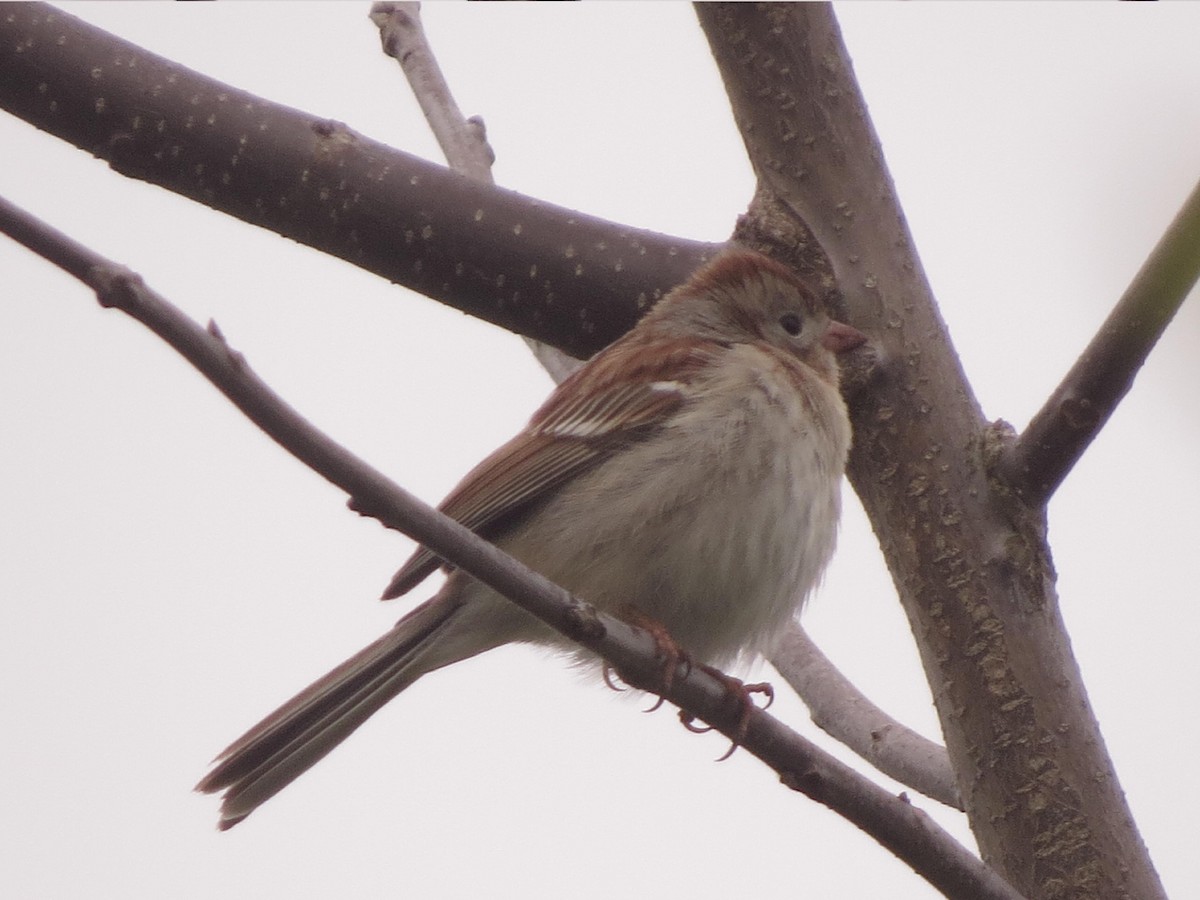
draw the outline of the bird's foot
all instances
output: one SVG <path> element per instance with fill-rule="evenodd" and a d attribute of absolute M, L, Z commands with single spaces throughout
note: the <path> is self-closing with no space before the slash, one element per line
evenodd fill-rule
<path fill-rule="evenodd" d="M 766 682 L 752 683 L 748 684 L 715 668 L 708 666 L 700 666 L 702 670 L 724 684 L 726 691 L 726 698 L 736 704 L 738 717 L 731 736 L 732 742 L 730 748 L 717 761 L 723 761 L 729 758 L 741 744 L 747 733 L 751 714 L 758 707 L 752 696 L 759 693 L 767 699 L 761 708 L 766 710 L 774 701 L 774 691 L 772 685 Z M 712 725 L 695 726 L 695 716 L 682 710 L 679 714 L 680 719 L 685 728 L 694 733 L 702 733 L 712 730 Z"/>

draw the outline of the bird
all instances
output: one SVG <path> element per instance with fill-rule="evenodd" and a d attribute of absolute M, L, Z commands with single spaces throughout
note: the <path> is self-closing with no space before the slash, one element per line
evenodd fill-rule
<path fill-rule="evenodd" d="M 851 442 L 851 423 L 839 387 L 839 356 L 864 344 L 868 337 L 825 312 L 812 289 L 780 261 L 731 243 L 658 301 L 629 331 L 591 358 L 557 387 L 519 433 L 473 468 L 439 505 L 440 510 L 599 610 L 659 624 L 688 658 L 706 666 L 725 665 L 765 653 L 817 584 L 834 552 L 843 475 Z M 405 594 L 442 566 L 449 572 L 441 588 L 376 640 L 275 710 L 220 754 L 196 790 L 222 794 L 219 829 L 233 827 L 316 763 L 396 695 L 428 673 L 508 643 L 531 643 L 588 657 L 547 625 L 424 547 L 418 547 L 383 592 L 386 600 Z"/>

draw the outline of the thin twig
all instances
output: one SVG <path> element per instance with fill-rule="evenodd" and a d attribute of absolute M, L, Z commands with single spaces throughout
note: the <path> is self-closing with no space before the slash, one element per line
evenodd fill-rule
<path fill-rule="evenodd" d="M 945 748 L 919 734 L 893 718 L 873 703 L 829 660 L 797 621 L 788 627 L 770 661 L 805 703 L 815 724 L 889 777 L 941 803 L 961 811 L 963 807 Z"/>
<path fill-rule="evenodd" d="M 495 156 L 487 142 L 485 127 L 480 117 L 465 118 L 457 104 L 425 35 L 421 19 L 419 2 L 376 2 L 371 8 L 369 16 L 379 29 L 382 47 L 385 53 L 397 60 L 405 75 L 428 123 L 451 168 L 477 181 L 494 184 L 491 168 Z"/>
<path fill-rule="evenodd" d="M 350 495 L 353 508 L 409 535 L 608 661 L 628 684 L 653 692 L 662 680 L 653 638 L 643 631 L 595 610 L 419 500 L 314 427 L 257 377 L 212 323 L 206 330 L 145 285 L 140 277 L 69 238 L 0 198 L 0 230 L 88 284 L 104 307 L 117 308 L 141 322 L 180 353 L 260 428 L 303 463 Z M 896 798 L 836 760 L 760 709 L 753 709 L 744 721 L 742 703 L 730 702 L 726 684 L 698 667 L 682 665 L 665 697 L 689 715 L 704 720 L 729 737 L 745 724 L 742 746 L 774 769 L 785 784 L 828 806 L 875 838 L 950 898 L 1021 900 L 1010 886 L 904 798 Z"/>
<path fill-rule="evenodd" d="M 371 7 L 370 18 L 379 28 L 383 52 L 397 60 L 451 169 L 477 181 L 491 185 L 495 183 L 492 166 L 495 160 L 494 150 L 487 141 L 485 124 L 480 116 L 464 117 L 443 74 L 423 27 L 419 2 L 377 2 Z M 581 365 L 581 361 L 548 344 L 523 335 L 523 339 L 535 357 L 556 383 L 560 383 Z"/>
<path fill-rule="evenodd" d="M 1200 277 L 1200 181 L 1087 348 L 1017 440 L 1000 452 L 994 471 L 1031 505 L 1045 504 L 1098 433 L 1132 385 L 1135 376 L 1166 327 Z"/>

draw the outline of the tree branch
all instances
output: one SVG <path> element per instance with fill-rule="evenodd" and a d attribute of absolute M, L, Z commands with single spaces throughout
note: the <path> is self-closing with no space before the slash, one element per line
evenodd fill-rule
<path fill-rule="evenodd" d="M 0 232 L 6 233 L 93 288 L 102 307 L 118 309 L 145 325 L 187 359 L 246 416 L 295 457 L 350 495 L 352 508 L 406 534 L 506 596 L 571 639 L 596 652 L 616 668 L 624 681 L 641 689 L 657 693 L 663 678 L 651 635 L 594 609 L 411 495 L 310 424 L 252 372 L 242 356 L 230 348 L 213 322 L 205 329 L 148 288 L 139 277 L 0 199 Z M 1021 900 L 1017 893 L 920 811 L 854 772 L 762 710 L 753 709 L 741 746 L 778 772 L 784 784 L 829 807 L 871 835 L 949 897 L 965 900 Z M 725 684 L 699 667 L 682 665 L 665 698 L 731 737 L 740 728 L 741 703 L 731 698 Z"/>
<path fill-rule="evenodd" d="M 1163 889 L 1132 817 L 1094 716 L 1059 611 L 1042 510 L 1013 502 L 989 477 L 984 461 L 993 441 L 932 296 L 829 4 L 701 3 L 696 6 L 759 181 L 756 205 L 766 213 L 744 227 L 768 240 L 802 241 L 811 233 L 828 254 L 852 324 L 869 334 L 880 355 L 869 389 L 856 392 L 850 405 L 855 438 L 847 473 L 873 525 L 919 648 L 962 799 L 983 856 L 1019 890 L 1033 897 L 1079 898 L 1105 896 L 1163 897 Z"/>
<path fill-rule="evenodd" d="M 1044 505 L 1110 417 L 1132 385 L 1135 375 L 1200 276 L 1200 181 L 1087 348 L 1017 440 L 1000 452 L 995 472 L 1029 504 Z"/>
<path fill-rule="evenodd" d="M 653 302 L 715 252 L 715 246 L 616 224 L 475 181 L 362 136 L 345 126 L 258 98 L 166 60 L 42 3 L 5 5 L 0 21 L 0 108 L 104 160 L 121 174 L 154 184 L 327 253 L 493 323 L 585 357 L 624 333 Z"/>
<path fill-rule="evenodd" d="M 891 717 L 864 695 L 824 654 L 799 623 L 793 623 L 786 631 L 779 646 L 772 655 L 771 661 L 808 707 L 814 723 L 891 778 L 939 802 L 959 810 L 963 808 L 945 748 L 927 739 Z"/>

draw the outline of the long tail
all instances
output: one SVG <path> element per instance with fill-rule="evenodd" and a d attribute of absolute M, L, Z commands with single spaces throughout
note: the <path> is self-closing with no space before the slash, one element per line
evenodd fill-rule
<path fill-rule="evenodd" d="M 459 605 L 434 598 L 408 614 L 390 631 L 308 687 L 239 738 L 218 756 L 214 768 L 195 788 L 202 793 L 224 791 L 218 827 L 222 830 L 230 829 L 326 755 L 387 702 L 427 672 L 452 660 L 442 659 L 430 665 L 423 658 L 459 610 Z"/>

